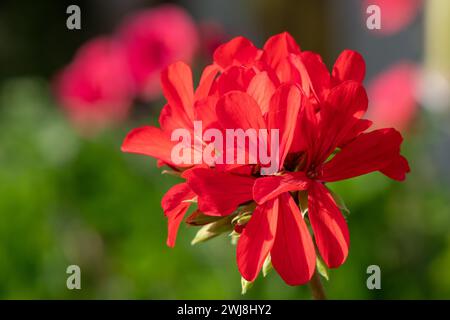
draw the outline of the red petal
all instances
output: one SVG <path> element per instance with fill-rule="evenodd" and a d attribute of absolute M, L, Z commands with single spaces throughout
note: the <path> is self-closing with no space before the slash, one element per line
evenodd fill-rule
<path fill-rule="evenodd" d="M 211 64 L 213 65 L 208 65 L 204 70 L 201 76 L 198 87 L 195 92 L 195 100 L 199 100 L 208 97 L 209 93 L 219 71 L 220 71 L 217 65 Z"/>
<path fill-rule="evenodd" d="M 319 55 L 309 51 L 301 52 L 299 59 L 295 56 L 291 56 L 291 61 L 297 68 L 301 75 L 302 83 L 302 87 L 305 93 L 309 95 L 311 91 L 318 101 L 323 101 L 331 85 L 331 78 L 327 68 Z"/>
<path fill-rule="evenodd" d="M 160 113 L 159 120 L 160 127 L 166 132 L 171 132 L 176 129 L 183 128 L 190 130 L 192 129 L 193 125 L 192 121 L 187 117 L 186 113 L 177 111 L 171 105 L 167 104 L 163 107 Z"/>
<path fill-rule="evenodd" d="M 258 49 L 247 39 L 243 37 L 237 37 L 220 46 L 215 50 L 214 55 L 214 60 L 217 64 L 223 68 L 226 68 L 233 65 L 249 65 L 253 63 L 258 53 Z"/>
<path fill-rule="evenodd" d="M 331 194 L 322 183 L 314 182 L 311 186 L 308 193 L 308 215 L 314 234 L 316 243 L 320 253 L 324 261 L 328 267 L 333 268 L 340 266 L 347 258 L 349 246 L 349 233 L 347 225 Z"/>
<path fill-rule="evenodd" d="M 194 95 L 192 77 L 192 73 L 189 66 L 182 62 L 177 62 L 170 65 L 161 73 L 161 82 L 164 94 L 168 102 L 174 109 L 174 113 L 182 112 L 180 113 L 185 113 L 190 120 L 194 120 L 194 114 L 193 105 Z"/>
<path fill-rule="evenodd" d="M 225 172 L 219 172 L 212 169 L 198 168 L 192 170 L 185 176 L 190 187 L 198 195 L 198 206 L 201 211 L 206 214 L 216 216 L 224 216 L 233 212 L 239 205 L 252 200 L 252 191 L 254 182 L 254 178 Z"/>
<path fill-rule="evenodd" d="M 331 90 L 326 100 L 328 106 L 327 110 L 332 110 L 337 113 L 343 113 L 349 118 L 353 117 L 359 119 L 364 115 L 367 110 L 368 104 L 366 91 L 362 85 L 354 81 L 346 81 Z"/>
<path fill-rule="evenodd" d="M 215 169 L 219 171 L 222 171 L 239 175 L 249 176 L 252 175 L 254 166 L 253 165 L 249 165 L 229 164 L 216 164 Z"/>
<path fill-rule="evenodd" d="M 284 32 L 273 36 L 268 39 L 264 45 L 262 58 L 267 64 L 273 68 L 275 68 L 286 58 L 292 53 L 295 54 L 300 54 L 300 48 L 293 37 L 287 32 Z"/>
<path fill-rule="evenodd" d="M 322 107 L 320 114 L 321 118 L 320 125 L 320 136 L 316 143 L 317 147 L 316 149 L 317 153 L 315 159 L 316 163 L 323 163 L 335 149 L 339 145 L 347 138 L 352 129 L 364 114 L 367 109 L 368 102 L 367 95 L 362 85 L 354 81 L 346 81 L 332 89 L 326 99 L 326 103 Z"/>
<path fill-rule="evenodd" d="M 405 180 L 406 176 L 407 175 L 405 174 L 410 172 L 410 168 L 407 160 L 403 156 L 399 155 L 386 167 L 381 170 L 380 171 L 384 174 L 392 179 L 396 180 L 401 181 Z"/>
<path fill-rule="evenodd" d="M 181 183 L 174 186 L 170 189 L 167 192 L 163 197 L 161 203 L 164 212 L 168 219 L 168 230 L 167 245 L 172 248 L 175 244 L 178 229 L 181 222 L 190 205 L 190 202 L 182 202 L 185 200 L 189 200 L 195 197 L 194 193 L 189 187 L 187 183 Z"/>
<path fill-rule="evenodd" d="M 279 198 L 280 203 L 278 216 L 277 229 L 274 243 L 271 252 L 271 260 L 275 269 L 287 284 L 292 285 L 299 285 L 307 283 L 311 278 L 315 270 L 316 256 L 313 242 L 307 226 L 298 207 L 289 193 L 282 193 Z"/>
<path fill-rule="evenodd" d="M 338 146 L 343 147 L 372 126 L 372 121 L 365 119 L 359 119 L 349 131 L 346 136 L 342 140 Z"/>
<path fill-rule="evenodd" d="M 267 72 L 261 72 L 252 78 L 252 79 L 247 89 L 247 93 L 256 101 L 260 108 L 263 115 L 269 110 L 269 106 L 270 100 L 272 96 L 275 91 L 275 86 L 273 82 L 268 75 Z"/>
<path fill-rule="evenodd" d="M 203 131 L 209 128 L 220 128 L 216 112 L 216 108 L 217 98 L 214 96 L 209 96 L 209 97 L 196 101 L 194 105 L 195 113 L 195 119 L 202 122 Z"/>
<path fill-rule="evenodd" d="M 284 160 L 290 148 L 294 135 L 298 113 L 299 111 L 302 97 L 298 88 L 293 85 L 281 85 L 274 94 L 270 102 L 270 108 L 267 114 L 267 125 L 270 130 L 275 129 L 279 129 L 279 168 L 283 167 Z"/>
<path fill-rule="evenodd" d="M 253 187 L 253 198 L 259 205 L 278 196 L 283 193 L 290 191 L 299 190 L 305 190 L 308 188 L 310 180 L 307 178 L 303 172 L 286 172 L 285 174 L 278 176 L 272 176 L 257 178 Z"/>
<path fill-rule="evenodd" d="M 171 156 L 172 149 L 177 143 L 170 140 L 170 136 L 157 127 L 146 126 L 134 129 L 128 133 L 121 147 L 121 151 L 146 155 L 162 160 L 170 164 L 172 163 Z"/>
<path fill-rule="evenodd" d="M 292 58 L 288 57 L 280 61 L 280 62 L 275 70 L 275 73 L 280 83 L 298 83 L 300 84 L 302 82 L 301 75 L 296 65 L 292 62 Z"/>
<path fill-rule="evenodd" d="M 228 68 L 225 72 L 221 74 L 217 81 L 217 88 L 219 95 L 223 95 L 229 92 L 234 90 L 246 92 L 251 80 L 255 77 L 255 72 L 253 69 L 240 66 L 233 66 Z"/>
<path fill-rule="evenodd" d="M 336 61 L 333 68 L 332 75 L 335 84 L 348 80 L 353 80 L 361 83 L 364 79 L 365 73 L 365 63 L 363 58 L 358 52 L 350 50 L 344 50 L 339 56 Z"/>
<path fill-rule="evenodd" d="M 244 278 L 248 281 L 254 281 L 262 267 L 263 264 L 272 247 L 274 240 L 277 224 L 277 219 L 279 204 L 278 198 L 276 198 L 260 206 L 257 206 L 253 213 L 251 218 L 244 229 L 239 239 L 236 252 L 237 258 L 238 268 L 243 278 Z"/>
<path fill-rule="evenodd" d="M 313 106 L 308 99 L 302 99 L 301 108 L 298 114 L 296 128 L 295 127 L 294 139 L 291 146 L 291 152 L 298 152 L 308 150 L 308 155 L 313 156 L 315 153 L 315 149 L 319 132 L 317 116 Z"/>
<path fill-rule="evenodd" d="M 402 138 L 399 132 L 394 129 L 380 129 L 368 133 L 362 134 L 357 138 L 348 144 L 329 161 L 323 167 L 321 175 L 317 178 L 329 182 L 347 179 L 379 170 L 383 170 L 395 161 L 394 160 L 398 159 Z M 389 168 L 398 170 L 393 174 L 403 176 L 406 172 L 404 165 L 394 165 Z"/>
<path fill-rule="evenodd" d="M 246 93 L 237 91 L 231 91 L 220 99 L 217 104 L 216 111 L 217 116 L 223 129 L 243 129 L 243 134 L 247 136 L 244 141 L 245 145 L 236 142 L 233 146 L 229 144 L 223 146 L 222 154 L 224 163 L 245 165 L 246 164 L 254 164 L 259 160 L 257 152 L 268 154 L 260 150 L 260 146 L 265 147 L 265 143 L 259 141 L 259 129 L 265 128 L 265 123 L 259 107 L 251 96 Z M 226 137 L 226 131 L 222 134 Z"/>
<path fill-rule="evenodd" d="M 265 128 L 265 123 L 259 107 L 253 98 L 244 92 L 232 91 L 222 97 L 217 103 L 216 112 L 222 126 L 227 129 L 235 129 L 240 128 L 244 130 L 251 128 L 256 129 Z"/>

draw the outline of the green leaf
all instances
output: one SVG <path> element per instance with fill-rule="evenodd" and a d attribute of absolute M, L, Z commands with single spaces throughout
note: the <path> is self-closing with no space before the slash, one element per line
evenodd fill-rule
<path fill-rule="evenodd" d="M 316 265 L 318 273 L 324 278 L 328 281 L 329 280 L 329 276 L 328 269 L 320 257 L 317 257 L 316 260 Z"/>
<path fill-rule="evenodd" d="M 242 289 L 241 294 L 244 295 L 246 294 L 249 289 L 253 286 L 253 282 L 248 281 L 242 277 L 241 278 L 241 285 Z"/>

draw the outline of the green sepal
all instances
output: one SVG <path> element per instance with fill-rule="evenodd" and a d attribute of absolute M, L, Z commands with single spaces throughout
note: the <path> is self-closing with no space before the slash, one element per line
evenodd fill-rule
<path fill-rule="evenodd" d="M 320 257 L 317 256 L 316 260 L 316 264 L 317 272 L 324 278 L 328 281 L 329 280 L 329 276 L 328 269 L 325 264 Z"/>
<path fill-rule="evenodd" d="M 266 277 L 267 275 L 273 268 L 271 261 L 271 258 L 270 253 L 266 258 L 263 265 L 262 269 L 263 277 Z"/>
<path fill-rule="evenodd" d="M 253 282 L 248 281 L 242 277 L 241 278 L 241 289 L 242 287 L 241 294 L 244 295 L 245 295 L 249 289 L 253 286 Z"/>
<path fill-rule="evenodd" d="M 203 226 L 197 233 L 193 240 L 191 242 L 192 246 L 198 243 L 203 242 L 219 235 L 223 233 L 231 231 L 233 228 L 231 222 L 235 215 L 230 215 L 221 219 Z"/>

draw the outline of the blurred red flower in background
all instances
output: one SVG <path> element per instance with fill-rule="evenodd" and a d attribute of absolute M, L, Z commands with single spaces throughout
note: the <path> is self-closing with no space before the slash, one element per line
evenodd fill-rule
<path fill-rule="evenodd" d="M 160 72 L 170 63 L 180 60 L 187 63 L 191 63 L 198 46 L 199 40 L 198 32 L 195 23 L 185 10 L 174 5 L 163 5 L 154 8 L 139 12 L 127 18 L 118 31 L 118 36 L 124 47 L 132 76 L 136 85 L 137 90 L 141 96 L 148 99 L 153 98 L 162 92 L 159 82 Z"/>
<path fill-rule="evenodd" d="M 212 56 L 215 50 L 222 44 L 229 39 L 228 35 L 221 24 L 216 21 L 204 21 L 199 24 L 199 28 L 201 48 L 202 52 L 208 60 Z"/>
<path fill-rule="evenodd" d="M 373 5 L 379 6 L 381 13 L 381 29 L 370 30 L 382 35 L 392 35 L 400 31 L 409 25 L 417 15 L 422 5 L 423 0 L 365 0 L 362 2 L 363 16 L 364 21 L 367 17 L 366 10 L 368 6 Z"/>
<path fill-rule="evenodd" d="M 191 62 L 198 46 L 198 35 L 195 23 L 183 9 L 174 5 L 165 5 L 139 12 L 127 18 L 124 24 L 120 28 L 116 36 L 108 38 L 104 37 L 91 40 L 81 47 L 70 64 L 63 69 L 55 79 L 56 95 L 60 103 L 67 111 L 70 119 L 83 134 L 92 134 L 109 125 L 125 119 L 133 100 L 137 95 L 147 99 L 154 98 L 161 93 L 161 87 L 159 83 L 159 77 L 162 70 L 171 63 L 180 60 Z"/>
<path fill-rule="evenodd" d="M 415 116 L 418 110 L 417 93 L 420 72 L 418 66 L 410 62 L 403 61 L 392 66 L 379 74 L 370 82 L 368 87 L 369 103 L 368 115 L 373 122 L 375 128 L 392 127 L 400 131 L 406 131 L 409 127 Z"/>
<path fill-rule="evenodd" d="M 109 38 L 97 38 L 88 42 L 79 49 L 71 63 L 57 75 L 55 86 L 57 98 L 68 114 L 71 121 L 84 133 L 90 134 L 95 132 L 103 127 L 124 119 L 127 114 L 133 98 L 133 86 L 122 48 L 119 43 Z"/>

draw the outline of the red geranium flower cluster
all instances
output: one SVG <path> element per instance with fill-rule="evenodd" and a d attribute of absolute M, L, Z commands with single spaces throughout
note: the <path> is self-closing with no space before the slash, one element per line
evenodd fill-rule
<path fill-rule="evenodd" d="M 310 280 L 315 270 L 317 252 L 329 268 L 338 267 L 346 260 L 350 244 L 348 227 L 332 192 L 327 188 L 326 183 L 342 180 L 377 171 L 393 179 L 402 181 L 409 170 L 407 160 L 400 155 L 401 135 L 395 129 L 381 129 L 369 131 L 372 121 L 363 118 L 369 102 L 362 83 L 365 72 L 365 62 L 358 52 L 346 50 L 338 57 L 330 73 L 318 54 L 302 50 L 287 32 L 271 37 L 260 50 L 244 37 L 237 37 L 217 48 L 214 54 L 214 62 L 205 68 L 196 91 L 194 87 L 190 68 L 181 61 L 170 66 L 160 76 L 167 103 L 160 114 L 160 128 L 148 126 L 135 129 L 128 134 L 122 146 L 122 151 L 144 154 L 157 158 L 160 165 L 168 165 L 186 181 L 171 188 L 162 199 L 162 206 L 168 219 L 168 246 L 174 246 L 178 228 L 190 206 L 196 202 L 198 209 L 185 220 L 191 225 L 205 225 L 199 240 L 203 240 L 227 230 L 233 230 L 233 235 L 238 237 L 237 250 L 238 269 L 245 280 L 254 281 L 269 256 L 274 268 L 288 285 L 304 284 Z M 279 159 L 276 173 L 269 176 L 262 174 L 260 164 L 212 165 L 202 164 L 177 166 L 170 157 L 177 142 L 170 139 L 174 129 L 182 128 L 193 132 L 193 121 L 201 120 L 204 127 L 224 129 L 279 129 Z M 193 145 L 185 145 L 185 151 L 194 154 L 202 151 Z M 314 241 L 307 226 L 312 228 Z"/>

